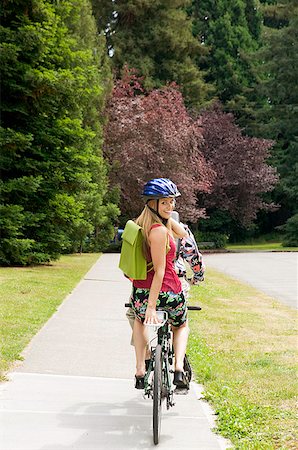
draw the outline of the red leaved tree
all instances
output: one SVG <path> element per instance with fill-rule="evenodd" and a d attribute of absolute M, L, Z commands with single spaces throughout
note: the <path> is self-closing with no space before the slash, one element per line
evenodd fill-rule
<path fill-rule="evenodd" d="M 265 203 L 262 199 L 260 194 L 271 191 L 278 180 L 276 169 L 266 163 L 270 149 L 274 143 L 273 141 L 242 135 L 241 129 L 235 124 L 233 115 L 224 113 L 218 104 L 212 109 L 204 112 L 201 117 L 204 141 L 202 151 L 206 159 L 212 166 L 217 175 L 212 186 L 212 194 L 205 196 L 204 206 L 208 208 L 217 208 L 228 210 L 233 218 L 245 226 L 251 223 L 256 216 L 258 210 L 263 209 L 274 208 L 275 205 Z"/>
<path fill-rule="evenodd" d="M 201 152 L 202 136 L 201 126 L 198 120 L 193 120 L 189 115 L 185 107 L 182 96 L 175 85 L 146 93 L 142 92 L 140 81 L 132 71 L 127 70 L 122 80 L 117 81 L 111 98 L 107 106 L 108 123 L 105 130 L 104 153 L 111 165 L 110 178 L 113 185 L 119 185 L 121 190 L 121 212 L 133 217 L 139 214 L 144 204 L 140 196 L 144 184 L 150 179 L 157 177 L 171 178 L 177 185 L 182 194 L 182 199 L 178 201 L 177 209 L 180 213 L 182 219 L 194 222 L 204 214 L 204 210 L 197 207 L 197 193 L 202 192 L 209 192 L 214 174 Z"/>

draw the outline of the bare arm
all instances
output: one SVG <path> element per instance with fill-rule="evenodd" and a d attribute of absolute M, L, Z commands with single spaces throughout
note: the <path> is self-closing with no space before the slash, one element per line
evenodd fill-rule
<path fill-rule="evenodd" d="M 179 238 L 180 239 L 188 236 L 188 234 L 184 227 L 172 218 L 169 219 L 169 220 L 171 228 L 175 238 Z"/>
<path fill-rule="evenodd" d="M 161 288 L 165 272 L 166 260 L 166 252 L 167 234 L 167 230 L 162 226 L 155 228 L 151 231 L 149 236 L 150 242 L 150 247 L 154 271 L 154 274 L 150 290 L 147 309 L 146 310 L 145 320 L 144 323 L 152 324 L 158 323 L 158 319 L 156 313 L 156 305 L 157 301 Z"/>

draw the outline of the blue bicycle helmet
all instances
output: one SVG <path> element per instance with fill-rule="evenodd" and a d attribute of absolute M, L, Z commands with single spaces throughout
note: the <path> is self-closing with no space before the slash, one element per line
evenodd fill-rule
<path fill-rule="evenodd" d="M 173 198 L 179 197 L 181 195 L 176 186 L 170 179 L 164 178 L 156 178 L 147 182 L 144 187 L 142 195 L 148 200 L 153 199 L 168 198 L 172 197 Z"/>
<path fill-rule="evenodd" d="M 175 198 L 181 195 L 176 186 L 170 179 L 162 178 L 156 178 L 147 182 L 144 187 L 142 195 L 146 200 L 146 205 L 149 210 L 153 213 L 157 215 L 164 225 L 166 225 L 168 220 L 163 218 L 159 213 L 158 210 L 159 199 L 166 198 Z M 148 200 L 157 200 L 157 205 L 156 209 L 154 209 L 148 205 Z"/>

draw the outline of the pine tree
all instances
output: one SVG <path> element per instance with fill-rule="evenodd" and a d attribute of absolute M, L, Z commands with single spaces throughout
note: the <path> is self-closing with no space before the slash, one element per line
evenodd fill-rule
<path fill-rule="evenodd" d="M 105 0 L 93 0 L 93 9 L 98 22 L 98 28 L 107 30 L 108 49 L 112 58 L 112 63 L 120 79 L 121 72 L 125 65 L 138 70 L 139 75 L 144 77 L 144 82 L 147 89 L 159 88 L 173 81 L 180 85 L 187 105 L 198 107 L 204 103 L 210 88 L 204 81 L 202 72 L 197 66 L 195 62 L 204 52 L 204 47 L 192 36 L 192 22 L 188 17 L 184 7 L 190 2 L 183 0 L 137 0 L 112 2 Z"/>
<path fill-rule="evenodd" d="M 279 29 L 285 27 L 283 26 L 288 26 L 290 18 L 292 17 L 295 7 L 295 1 L 290 0 L 260 0 L 264 26 L 269 29 L 269 28 L 274 29 Z"/>
<path fill-rule="evenodd" d="M 283 22 L 289 24 L 282 28 L 273 28 L 266 31 L 266 45 L 259 56 L 263 63 L 262 77 L 263 81 L 258 90 L 258 95 L 263 99 L 263 107 L 257 112 L 255 130 L 256 134 L 276 140 L 276 144 L 272 151 L 272 161 L 277 168 L 280 175 L 280 182 L 274 192 L 274 200 L 282 206 L 276 218 L 272 217 L 275 226 L 281 224 L 290 216 L 297 212 L 298 198 L 298 118 L 297 109 L 298 99 L 297 84 L 298 62 L 298 9 L 294 1 L 288 3 L 288 9 L 292 11 L 291 19 L 286 19 L 288 12 Z M 280 15 L 278 25 L 280 27 Z"/>
<path fill-rule="evenodd" d="M 73 250 L 82 243 L 82 238 L 94 230 L 97 211 L 103 205 L 107 190 L 107 169 L 101 153 L 102 137 L 101 113 L 107 89 L 103 80 L 108 78 L 109 69 L 104 61 L 104 46 L 98 39 L 95 24 L 91 14 L 91 8 L 87 0 L 69 0 L 62 2 L 47 2 L 42 0 L 22 1 L 6 3 L 2 10 L 1 33 L 2 48 L 1 59 L 2 76 L 1 127 L 1 170 L 2 180 L 0 185 L 2 197 L 1 214 L 1 243 L 0 260 L 2 264 L 27 264 L 46 261 L 59 255 L 63 251 Z M 110 207 L 110 215 L 115 216 L 117 210 Z"/>
<path fill-rule="evenodd" d="M 199 41 L 208 49 L 208 54 L 198 60 L 199 67 L 207 72 L 206 80 L 215 85 L 215 94 L 224 105 L 228 105 L 234 111 L 239 110 L 243 94 L 253 86 L 256 81 L 250 56 L 259 46 L 261 26 L 261 17 L 256 0 L 220 0 L 216 2 L 209 0 L 193 0 L 194 33 Z"/>

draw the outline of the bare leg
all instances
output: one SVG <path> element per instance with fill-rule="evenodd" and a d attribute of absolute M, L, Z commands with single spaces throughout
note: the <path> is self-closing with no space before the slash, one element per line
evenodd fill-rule
<path fill-rule="evenodd" d="M 175 354 L 175 370 L 178 371 L 183 371 L 183 364 L 184 358 L 186 351 L 187 344 L 189 332 L 188 322 L 186 322 L 186 323 L 178 328 L 176 327 L 172 327 L 173 333 L 173 342 Z"/>
<path fill-rule="evenodd" d="M 126 314 L 127 319 L 128 318 L 130 326 L 131 326 L 132 330 L 134 330 L 135 314 L 131 307 L 129 309 Z M 146 336 L 146 343 L 147 341 L 146 348 L 146 360 L 149 359 L 150 359 L 151 353 L 149 347 L 147 335 Z M 131 345 L 134 346 L 133 334 L 132 333 L 131 341 Z"/>
<path fill-rule="evenodd" d="M 135 315 L 135 313 L 131 307 L 127 309 L 126 315 L 133 332 L 134 327 Z M 131 345 L 134 346 L 133 337 L 133 335 L 132 334 L 131 341 Z"/>
<path fill-rule="evenodd" d="M 134 322 L 133 336 L 133 340 L 135 348 L 136 358 L 136 376 L 144 376 L 145 372 L 145 357 L 147 341 L 146 332 L 145 326 L 137 319 Z"/>

